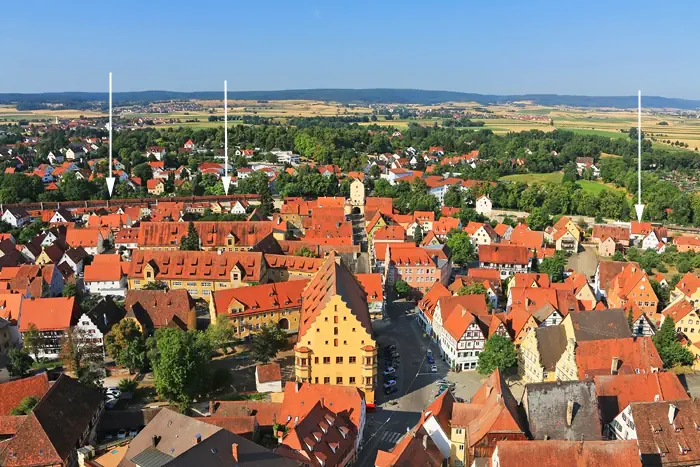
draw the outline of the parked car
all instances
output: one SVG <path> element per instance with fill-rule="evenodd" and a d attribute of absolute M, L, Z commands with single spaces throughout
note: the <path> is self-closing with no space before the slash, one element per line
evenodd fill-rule
<path fill-rule="evenodd" d="M 385 387 L 384 392 L 387 396 L 388 395 L 398 392 L 398 389 L 394 386 L 390 386 L 392 387 L 386 388 Z"/>
<path fill-rule="evenodd" d="M 430 366 L 430 369 L 431 373 L 437 373 L 438 370 L 436 365 L 434 364 Z"/>
<path fill-rule="evenodd" d="M 389 375 L 393 375 L 395 372 L 396 371 L 395 368 L 391 367 L 387 367 L 383 373 L 385 376 Z"/>
<path fill-rule="evenodd" d="M 116 406 L 119 401 L 119 399 L 115 398 L 107 398 L 105 402 L 105 408 L 108 409 L 112 409 Z"/>
<path fill-rule="evenodd" d="M 432 356 L 428 356 L 427 359 L 428 363 L 431 365 L 433 365 L 435 362 Z"/>
<path fill-rule="evenodd" d="M 127 431 L 125 429 L 121 429 L 118 431 L 117 438 L 120 439 L 125 439 L 127 435 Z"/>
<path fill-rule="evenodd" d="M 432 359 L 432 355 L 433 355 L 431 350 L 429 348 L 426 353 L 428 357 L 431 357 Z"/>
<path fill-rule="evenodd" d="M 392 379 L 384 383 L 384 385 L 383 385 L 385 389 L 396 385 L 396 380 Z"/>
<path fill-rule="evenodd" d="M 138 434 L 139 430 L 137 429 L 130 429 L 127 436 L 134 437 Z"/>

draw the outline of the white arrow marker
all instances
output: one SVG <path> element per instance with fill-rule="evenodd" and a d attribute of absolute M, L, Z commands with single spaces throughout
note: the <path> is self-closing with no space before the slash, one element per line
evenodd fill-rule
<path fill-rule="evenodd" d="M 635 206 L 636 213 L 639 222 L 641 222 L 645 206 L 642 202 L 642 186 L 641 182 L 642 174 L 642 163 L 641 165 L 642 157 L 642 139 L 641 116 L 641 91 L 638 91 L 638 202 Z"/>
<path fill-rule="evenodd" d="M 113 173 L 112 149 L 113 145 L 112 124 L 112 74 L 110 71 L 109 76 L 109 121 L 108 125 L 109 137 L 109 160 L 108 175 L 106 179 L 107 183 L 108 191 L 110 197 L 112 196 L 115 180 Z"/>
<path fill-rule="evenodd" d="M 227 113 L 227 82 L 225 79 L 224 84 L 224 113 L 225 123 L 224 127 L 225 135 L 225 160 L 224 175 L 222 179 L 226 195 L 228 195 L 229 187 L 230 189 L 231 178 L 228 174 L 228 136 Z"/>

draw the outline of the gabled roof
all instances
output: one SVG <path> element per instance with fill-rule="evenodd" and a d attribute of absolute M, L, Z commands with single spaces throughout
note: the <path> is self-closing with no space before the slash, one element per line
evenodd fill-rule
<path fill-rule="evenodd" d="M 616 243 L 622 241 L 629 241 L 630 235 L 630 229 L 626 227 L 622 226 L 609 225 L 603 224 L 594 225 L 592 233 L 592 238 L 596 238 L 602 240 L 610 236 Z"/>
<path fill-rule="evenodd" d="M 529 262 L 529 256 L 527 248 L 521 246 L 493 244 L 491 245 L 479 245 L 479 261 L 484 262 L 500 264 L 512 264 L 527 265 Z"/>
<path fill-rule="evenodd" d="M 273 232 L 277 227 L 276 223 L 269 221 L 250 222 L 244 221 L 222 222 L 205 222 L 193 222 L 198 233 L 202 247 L 227 246 L 227 238 L 234 236 L 236 247 L 251 247 L 257 244 L 265 237 Z M 138 243 L 139 247 L 160 247 L 167 246 L 171 247 L 179 245 L 181 238 L 187 235 L 188 222 L 141 222 Z"/>
<path fill-rule="evenodd" d="M 681 280 L 677 283 L 676 288 L 681 292 L 687 297 L 691 297 L 700 287 L 700 277 L 690 272 L 688 272 L 683 276 Z"/>
<path fill-rule="evenodd" d="M 44 372 L 37 375 L 0 384 L 0 416 L 9 416 L 12 409 L 18 406 L 22 399 L 32 396 L 41 399 L 49 388 L 47 373 Z"/>
<path fill-rule="evenodd" d="M 663 368 L 663 363 L 650 337 L 641 337 L 637 338 L 631 338 L 596 340 L 577 342 L 575 354 L 579 380 L 591 378 L 597 375 L 610 374 L 613 358 L 618 358 L 618 374 L 651 373 Z"/>
<path fill-rule="evenodd" d="M 216 314 L 224 316 L 229 314 L 228 310 L 231 305 L 242 305 L 244 310 L 236 312 L 237 316 L 289 309 L 300 308 L 302 300 L 302 293 L 309 282 L 308 280 L 294 280 L 284 282 L 272 283 L 214 291 L 213 301 Z"/>
<path fill-rule="evenodd" d="M 548 274 L 542 273 L 515 273 L 512 280 L 512 287 L 541 287 L 546 288 L 550 287 L 551 282 Z"/>
<path fill-rule="evenodd" d="M 243 273 L 242 280 L 246 282 L 260 282 L 262 275 L 263 254 L 259 252 L 226 252 L 219 254 L 214 251 L 167 251 L 141 250 L 137 249 L 133 251 L 128 278 L 143 279 L 146 265 L 154 266 L 156 280 L 169 280 L 173 279 L 194 280 L 230 281 L 230 272 L 235 267 L 242 269 Z"/>
<path fill-rule="evenodd" d="M 628 338 L 632 337 L 627 319 L 627 315 L 622 309 L 608 309 L 604 310 L 595 310 L 573 313 L 568 317 L 571 321 L 576 342 L 584 341 L 595 340 Z"/>
<path fill-rule="evenodd" d="M 121 256 L 117 254 L 99 254 L 94 256 L 92 263 L 84 267 L 84 282 L 97 282 L 112 281 L 116 282 L 120 281 L 123 275 L 121 259 Z"/>
<path fill-rule="evenodd" d="M 58 330 L 67 330 L 73 325 L 78 317 L 76 314 L 75 297 L 56 297 L 54 298 L 34 298 L 24 299 L 22 305 L 20 324 L 19 328 L 20 332 L 27 332 L 33 323 L 39 331 Z"/>
<path fill-rule="evenodd" d="M 319 315 L 329 300 L 334 296 L 338 295 L 356 317 L 368 334 L 372 334 L 373 330 L 367 303 L 367 295 L 361 285 L 344 264 L 341 258 L 333 252 L 329 256 L 303 292 L 302 297 L 301 319 L 299 331 L 299 341 L 301 339 L 311 324 Z"/>
<path fill-rule="evenodd" d="M 590 441 L 533 440 L 529 441 L 498 441 L 497 448 L 500 467 L 514 467 L 544 465 L 551 466 L 596 467 L 610 465 L 614 462 L 615 467 L 642 467 L 638 449 L 635 440 L 622 441 L 618 440 L 610 441 Z"/>
<path fill-rule="evenodd" d="M 534 329 L 538 349 L 540 356 L 540 362 L 546 371 L 554 371 L 557 363 L 566 348 L 567 343 L 567 339 L 564 327 L 560 325 L 554 326 L 539 327 Z"/>
<path fill-rule="evenodd" d="M 678 323 L 678 321 L 682 319 L 690 313 L 695 311 L 695 308 L 684 295 L 677 300 L 665 308 L 662 312 L 663 316 L 672 318 L 674 323 Z"/>
<path fill-rule="evenodd" d="M 609 423 L 630 404 L 636 402 L 653 402 L 657 400 L 663 401 L 686 400 L 690 399 L 676 374 L 669 372 L 656 372 L 649 374 L 599 375 L 594 377 L 598 397 L 604 424 Z"/>
<path fill-rule="evenodd" d="M 639 263 L 634 262 L 612 261 L 600 261 L 598 265 L 599 286 L 604 290 L 608 289 L 614 277 L 620 273 L 627 265 L 631 264 L 639 267 Z"/>
<path fill-rule="evenodd" d="M 602 427 L 594 381 L 588 381 L 563 381 L 527 384 L 523 401 L 528 417 L 530 432 L 534 439 L 539 440 L 545 439 L 575 441 L 602 440 Z M 571 424 L 567 423 L 567 409 L 571 400 L 574 405 L 574 410 Z"/>
<path fill-rule="evenodd" d="M 376 302 L 383 302 L 384 298 L 383 291 L 383 286 L 381 274 L 377 273 L 369 273 L 365 274 L 355 274 L 356 279 L 357 279 L 367 295 L 367 299 L 369 303 Z"/>
<path fill-rule="evenodd" d="M 187 290 L 183 289 L 167 290 L 127 290 L 124 306 L 127 318 L 134 318 L 146 329 L 155 329 L 163 327 L 178 327 L 183 330 L 188 330 L 190 321 L 190 316 L 194 309 L 194 303 Z"/>
<path fill-rule="evenodd" d="M 432 321 L 433 315 L 439 299 L 443 297 L 450 297 L 451 293 L 440 281 L 436 281 L 418 304 L 419 307 L 427 318 Z"/>

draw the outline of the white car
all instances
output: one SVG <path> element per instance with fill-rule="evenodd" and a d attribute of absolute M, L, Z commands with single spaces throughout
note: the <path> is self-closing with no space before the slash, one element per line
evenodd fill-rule
<path fill-rule="evenodd" d="M 430 371 L 433 373 L 437 373 L 438 370 L 436 364 L 435 366 L 434 364 L 430 366 Z"/>
<path fill-rule="evenodd" d="M 393 380 L 393 379 L 384 383 L 383 387 L 385 388 L 385 389 L 393 386 L 396 385 L 396 380 Z"/>
<path fill-rule="evenodd" d="M 392 367 L 388 367 L 383 373 L 385 376 L 394 374 L 396 370 Z"/>

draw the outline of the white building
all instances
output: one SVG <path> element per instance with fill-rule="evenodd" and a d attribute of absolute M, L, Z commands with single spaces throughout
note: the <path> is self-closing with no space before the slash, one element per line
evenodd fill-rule
<path fill-rule="evenodd" d="M 84 282 L 86 290 L 91 294 L 95 294 L 105 296 L 124 296 L 127 286 L 127 279 L 122 269 L 121 256 L 113 254 L 95 255 L 92 263 L 85 267 L 84 276 Z"/>
<path fill-rule="evenodd" d="M 104 350 L 104 336 L 102 332 L 99 328 L 85 312 L 80 317 L 75 327 L 75 333 L 79 336 L 81 341 L 85 342 L 88 338 L 90 342 L 98 346 Z"/>
<path fill-rule="evenodd" d="M 5 222 L 16 228 L 24 225 L 30 222 L 31 219 L 29 213 L 23 208 L 11 207 L 6 209 L 1 218 Z"/>
<path fill-rule="evenodd" d="M 480 325 L 478 318 L 460 305 L 450 313 L 442 327 L 440 336 L 438 338 L 441 353 L 452 369 L 457 370 L 472 370 L 477 368 L 479 352 L 483 351 L 487 337 Z"/>
<path fill-rule="evenodd" d="M 246 213 L 247 215 L 246 208 L 241 201 L 238 200 L 233 202 L 230 211 L 231 214 L 245 215 Z"/>
<path fill-rule="evenodd" d="M 477 213 L 488 217 L 491 213 L 492 207 L 492 203 L 490 199 L 485 195 L 481 195 L 476 201 L 475 209 Z"/>
<path fill-rule="evenodd" d="M 282 392 L 282 378 L 280 365 L 277 363 L 269 363 L 271 364 L 257 365 L 255 370 L 256 390 L 259 393 Z"/>
<path fill-rule="evenodd" d="M 278 163 L 282 164 L 287 163 L 293 165 L 298 165 L 300 162 L 300 155 L 295 154 L 291 151 L 272 151 L 271 153 L 277 157 Z"/>

